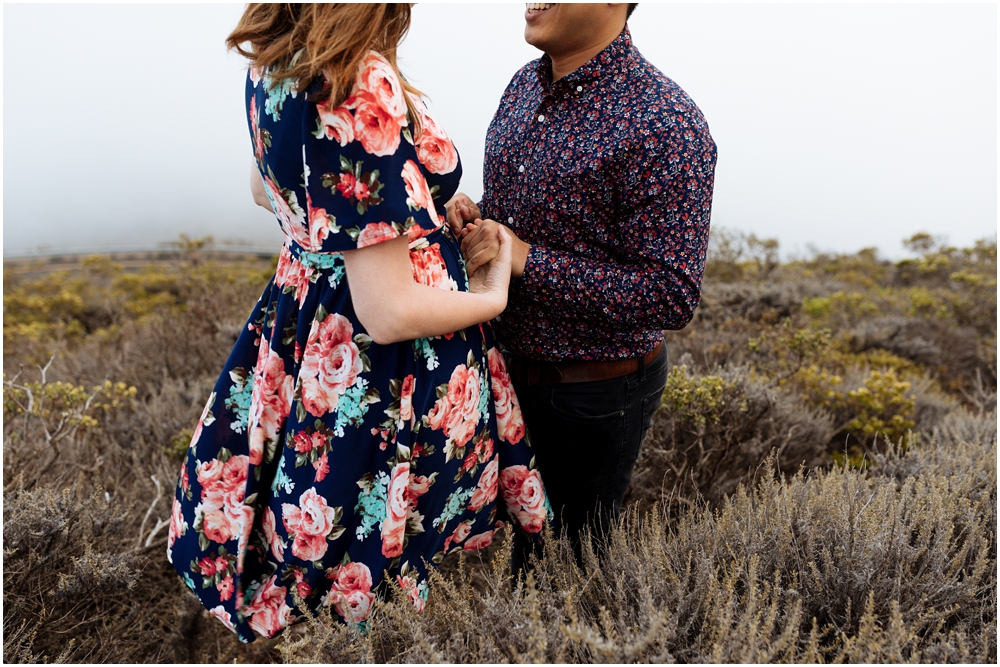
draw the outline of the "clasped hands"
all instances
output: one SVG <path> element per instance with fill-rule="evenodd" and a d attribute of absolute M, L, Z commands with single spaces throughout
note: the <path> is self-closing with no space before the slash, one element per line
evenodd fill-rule
<path fill-rule="evenodd" d="M 465 193 L 457 193 L 446 205 L 446 219 L 451 231 L 460 243 L 470 281 L 470 289 L 477 292 L 476 285 L 485 278 L 492 263 L 500 257 L 502 247 L 505 242 L 511 244 L 510 276 L 517 278 L 522 276 L 530 245 L 522 241 L 507 227 L 491 219 L 483 219 L 480 209 Z"/>

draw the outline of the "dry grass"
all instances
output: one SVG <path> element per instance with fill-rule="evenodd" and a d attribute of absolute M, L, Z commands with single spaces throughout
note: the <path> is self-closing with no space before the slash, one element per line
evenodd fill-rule
<path fill-rule="evenodd" d="M 728 250 L 716 243 L 702 306 L 689 329 L 670 335 L 672 376 L 630 488 L 631 508 L 603 553 L 588 552 L 581 568 L 555 539 L 527 582 L 512 590 L 506 570 L 508 543 L 444 564 L 422 615 L 392 600 L 379 604 L 366 636 L 321 615 L 273 640 L 242 646 L 190 596 L 162 555 L 174 476 L 188 436 L 247 312 L 273 268 L 268 261 L 214 262 L 197 242 L 187 242 L 173 259 L 131 272 L 96 258 L 75 273 L 4 277 L 4 659 L 19 662 L 426 662 L 581 661 L 995 662 L 996 656 L 996 244 L 961 250 L 927 243 L 917 260 L 892 264 L 866 252 L 780 264 L 767 241 L 732 238 Z"/>
<path fill-rule="evenodd" d="M 992 442 L 958 441 L 946 455 L 942 448 L 885 453 L 878 469 L 908 472 L 905 478 L 838 467 L 781 478 L 774 474 L 772 458 L 758 470 L 753 487 L 741 486 L 716 512 L 702 507 L 668 523 L 654 511 L 641 517 L 633 509 L 602 554 L 587 553 L 583 567 L 577 567 L 565 544 L 551 546 L 527 583 L 512 591 L 503 565 L 506 546 L 485 573 L 485 585 L 475 585 L 467 568 L 434 582 L 432 600 L 423 614 L 416 614 L 404 603 L 380 604 L 367 636 L 320 617 L 277 646 L 287 660 L 306 662 L 913 662 L 988 662 L 996 657 L 995 523 L 996 519 L 996 445 Z M 970 427 L 974 430 L 996 421 L 993 413 Z"/>

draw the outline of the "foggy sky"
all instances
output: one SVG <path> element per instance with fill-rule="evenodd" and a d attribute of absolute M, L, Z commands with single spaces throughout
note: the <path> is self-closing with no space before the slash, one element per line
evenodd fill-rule
<path fill-rule="evenodd" d="M 997 233 L 997 9 L 994 4 L 964 5 L 640 4 L 630 22 L 635 46 L 655 65 L 687 91 L 705 114 L 719 151 L 712 225 L 778 238 L 785 253 L 804 253 L 809 244 L 823 250 L 850 251 L 873 245 L 889 257 L 902 255 L 900 239 L 924 230 L 963 245 Z M 4 92 L 3 255 L 9 257 L 42 252 L 153 248 L 184 233 L 245 247 L 276 249 L 282 239 L 274 218 L 251 202 L 248 186 L 251 151 L 244 111 L 242 58 L 226 52 L 223 41 L 240 16 L 244 5 L 3 5 Z M 418 4 L 399 62 L 406 76 L 430 97 L 430 109 L 458 146 L 465 170 L 462 189 L 474 197 L 480 196 L 485 131 L 506 84 L 517 69 L 540 53 L 523 42 L 523 5 Z"/>

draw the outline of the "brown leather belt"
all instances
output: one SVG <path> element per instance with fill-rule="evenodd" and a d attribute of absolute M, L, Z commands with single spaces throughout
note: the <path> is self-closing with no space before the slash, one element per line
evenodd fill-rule
<path fill-rule="evenodd" d="M 607 361 L 567 360 L 555 362 L 538 361 L 514 355 L 507 355 L 508 371 L 513 382 L 531 385 L 552 385 L 562 383 L 574 383 L 596 381 L 620 377 L 638 371 L 642 365 L 647 365 L 653 362 L 661 352 L 663 345 L 662 340 L 643 357 Z"/>

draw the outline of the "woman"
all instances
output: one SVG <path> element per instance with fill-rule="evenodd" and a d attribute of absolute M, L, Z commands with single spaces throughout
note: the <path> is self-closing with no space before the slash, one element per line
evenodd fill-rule
<path fill-rule="evenodd" d="M 468 280 L 458 246 L 438 212 L 457 189 L 461 171 L 455 148 L 395 67 L 395 49 L 409 27 L 410 6 L 378 4 L 320 5 L 250 4 L 227 44 L 250 59 L 246 96 L 258 201 L 272 209 L 286 237 L 275 275 L 250 316 L 199 421 L 182 468 L 173 508 L 167 556 L 208 610 L 248 643 L 257 634 L 272 637 L 300 617 L 302 607 L 330 606 L 347 623 L 365 626 L 375 595 L 398 585 L 419 610 L 427 598 L 426 567 L 454 551 L 485 548 L 505 516 L 537 539 L 549 511 L 506 370 L 486 324 L 506 307 L 511 243 L 502 238 L 500 256 Z"/>

